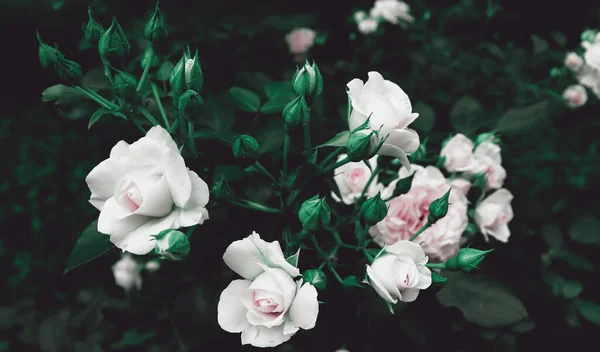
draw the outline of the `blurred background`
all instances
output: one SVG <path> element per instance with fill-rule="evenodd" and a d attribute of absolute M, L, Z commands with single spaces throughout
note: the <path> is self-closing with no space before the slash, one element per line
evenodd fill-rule
<path fill-rule="evenodd" d="M 220 273 L 207 273 L 201 283 L 195 275 L 204 261 L 219 262 L 223 247 L 205 255 L 198 252 L 194 260 L 166 265 L 145 281 L 142 293 L 128 295 L 115 285 L 110 266 L 120 257 L 117 250 L 62 277 L 63 268 L 79 233 L 97 216 L 97 210 L 88 204 L 89 192 L 84 178 L 120 138 L 131 142 L 139 137 L 136 128 L 112 121 L 88 129 L 87 111 L 41 102 L 41 91 L 60 82 L 53 71 L 41 68 L 37 56 L 36 31 L 51 45 L 56 42 L 69 59 L 79 62 L 87 72 L 100 64 L 95 50 L 83 47 L 81 25 L 87 21 L 87 7 L 91 5 L 98 20 L 107 26 L 116 15 L 132 43 L 132 52 L 141 53 L 136 36 L 143 36 L 143 26 L 155 3 L 151 1 L 5 0 L 0 6 L 3 41 L 2 66 L 5 78 L 0 116 L 0 141 L 3 149 L 0 176 L 0 229 L 0 262 L 4 271 L 0 305 L 0 351 L 93 351 L 116 350 L 149 351 L 201 350 L 212 348 L 242 349 L 237 338 L 216 327 L 216 304 L 220 284 L 208 280 Z M 163 0 L 160 4 L 174 42 L 170 61 L 179 61 L 182 43 L 197 47 L 209 89 L 225 88 L 240 80 L 239 72 L 263 72 L 277 80 L 288 80 L 296 67 L 283 36 L 295 26 L 305 26 L 327 34 L 325 43 L 314 48 L 310 55 L 320 65 L 332 104 L 322 114 L 338 117 L 338 107 L 345 103 L 344 84 L 354 77 L 365 78 L 368 70 L 390 72 L 415 101 L 431 106 L 436 115 L 434 132 L 449 133 L 454 127 L 449 117 L 456 102 L 465 95 L 474 96 L 481 104 L 480 119 L 487 120 L 514 106 L 529 105 L 541 100 L 546 89 L 562 95 L 563 81 L 549 79 L 551 69 L 562 65 L 565 53 L 578 47 L 583 29 L 600 27 L 600 4 L 591 0 L 552 4 L 546 1 L 417 1 L 408 3 L 420 26 L 418 30 L 393 28 L 368 48 L 351 21 L 353 11 L 370 9 L 371 1 L 328 2 L 307 0 L 257 3 Z M 345 345 L 350 351 L 379 351 L 394 343 L 395 348 L 509 351 L 561 346 L 593 346 L 600 318 L 598 309 L 585 317 L 578 310 L 580 299 L 597 302 L 599 228 L 598 211 L 600 164 L 596 150 L 600 128 L 598 101 L 576 110 L 534 112 L 553 116 L 542 123 L 528 121 L 503 137 L 503 157 L 508 173 L 507 186 L 515 195 L 511 240 L 486 261 L 484 269 L 510 286 L 525 305 L 533 323 L 527 326 L 489 331 L 464 320 L 456 308 L 441 308 L 433 296 L 423 298 L 426 308 L 404 318 L 371 309 L 357 319 L 352 313 L 335 303 L 314 331 L 301 333 L 277 351 L 332 351 Z M 493 49 L 503 60 L 490 60 Z M 432 14 L 428 22 L 421 21 L 425 12 Z M 210 242 L 196 240 L 198 248 Z"/>

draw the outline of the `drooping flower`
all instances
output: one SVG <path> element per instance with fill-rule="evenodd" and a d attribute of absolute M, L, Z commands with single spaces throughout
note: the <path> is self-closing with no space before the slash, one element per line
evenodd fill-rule
<path fill-rule="evenodd" d="M 510 231 L 508 224 L 514 216 L 511 204 L 513 197 L 512 193 L 506 189 L 499 189 L 479 203 L 476 208 L 474 219 L 479 228 L 487 241 L 489 235 L 501 242 L 508 242 L 510 235 Z"/>

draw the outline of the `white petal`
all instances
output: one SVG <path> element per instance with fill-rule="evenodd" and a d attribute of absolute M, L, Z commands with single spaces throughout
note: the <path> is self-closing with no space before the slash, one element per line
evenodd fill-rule
<path fill-rule="evenodd" d="M 411 259 L 416 260 L 421 258 L 425 256 L 424 251 L 420 245 L 414 242 L 406 240 L 402 240 L 404 241 L 399 241 L 389 246 L 385 247 L 386 252 L 392 253 L 396 255 L 404 254 L 408 254 Z"/>
<path fill-rule="evenodd" d="M 379 72 L 375 71 L 369 71 L 368 74 L 368 79 L 364 86 L 362 93 L 368 93 L 378 95 L 382 95 L 384 92 L 386 87 L 382 76 Z"/>
<path fill-rule="evenodd" d="M 409 129 L 397 129 L 391 132 L 385 143 L 394 145 L 400 148 L 406 153 L 413 153 L 419 148 L 420 144 L 419 136 L 415 130 Z"/>
<path fill-rule="evenodd" d="M 100 213 L 98 221 L 98 230 L 99 232 L 111 235 L 111 241 L 113 240 L 112 235 L 116 235 L 120 236 L 129 233 L 150 220 L 148 217 L 140 215 L 135 215 L 123 216 L 128 214 L 117 203 L 114 197 L 110 197 L 105 203 Z M 122 249 L 121 247 L 117 246 L 117 247 Z"/>
<path fill-rule="evenodd" d="M 398 114 L 406 117 L 400 123 L 406 125 L 402 127 L 408 126 L 412 121 L 407 121 L 413 117 L 411 116 L 412 108 L 410 100 L 408 96 L 397 84 L 392 82 L 388 80 L 384 80 L 384 88 L 385 86 L 384 96 L 389 99 Z"/>
<path fill-rule="evenodd" d="M 423 265 L 416 265 L 420 275 L 418 284 L 413 288 L 420 289 L 425 289 L 429 287 L 432 283 L 432 277 L 431 270 L 425 266 Z"/>
<path fill-rule="evenodd" d="M 278 268 L 270 268 L 260 263 L 259 265 L 277 286 L 277 291 L 283 296 L 285 309 L 287 311 L 293 302 L 297 289 L 297 285 L 289 273 L 282 269 Z"/>
<path fill-rule="evenodd" d="M 125 251 L 138 255 L 144 255 L 155 249 L 156 240 L 155 236 L 164 230 L 174 228 L 176 217 L 175 213 L 171 213 L 166 216 L 161 218 L 155 218 L 143 224 L 134 230 L 124 235 L 111 236 L 111 241 L 119 248 Z"/>
<path fill-rule="evenodd" d="M 187 227 L 203 223 L 204 220 L 208 219 L 208 212 L 205 208 L 208 202 L 210 193 L 208 186 L 205 181 L 200 178 L 194 171 L 188 171 L 192 186 L 191 197 L 185 205 L 184 207 L 176 209 L 178 217 L 178 222 L 181 227 Z"/>
<path fill-rule="evenodd" d="M 347 87 L 348 89 L 347 93 L 350 99 L 350 103 L 351 103 L 353 109 L 357 109 L 362 112 L 359 105 L 358 104 L 360 96 L 362 92 L 364 86 L 364 82 L 361 80 L 357 78 L 354 79 L 347 83 Z"/>
<path fill-rule="evenodd" d="M 402 294 L 401 301 L 406 302 L 411 302 L 415 301 L 419 294 L 420 289 L 409 288 L 404 290 L 403 289 Z"/>
<path fill-rule="evenodd" d="M 317 290 L 313 285 L 307 282 L 298 290 L 289 311 L 289 315 L 294 325 L 303 329 L 311 329 L 315 326 L 319 310 L 319 306 L 317 298 Z"/>
<path fill-rule="evenodd" d="M 240 295 L 247 290 L 251 283 L 249 280 L 233 280 L 222 292 L 218 304 L 217 311 L 218 315 L 217 317 L 218 323 L 223 330 L 233 333 L 241 332 L 249 326 L 246 316 L 247 310 L 240 300 Z"/>
<path fill-rule="evenodd" d="M 508 204 L 512 201 L 514 197 L 510 191 L 506 189 L 499 189 L 496 191 L 481 202 L 486 204 L 491 203 L 504 205 Z"/>
<path fill-rule="evenodd" d="M 299 327 L 295 326 L 289 319 L 287 320 L 286 320 L 284 324 L 284 328 L 283 333 L 286 335 L 292 335 L 296 333 L 299 329 Z"/>
<path fill-rule="evenodd" d="M 508 226 L 508 224 L 504 224 L 494 229 L 488 229 L 487 233 L 499 241 L 505 243 L 507 243 L 510 236 L 510 230 Z"/>
<path fill-rule="evenodd" d="M 248 328 L 242 332 L 242 344 L 249 344 L 255 347 L 265 348 L 266 347 L 274 347 L 279 345 L 289 340 L 294 334 L 285 335 L 283 332 L 284 328 L 284 324 L 280 325 L 275 327 L 269 328 L 262 326 L 253 326 Z M 251 330 L 247 334 L 246 330 Z"/>
<path fill-rule="evenodd" d="M 407 171 L 411 172 L 411 165 L 405 152 L 397 146 L 385 143 L 384 143 L 377 153 L 379 155 L 387 156 L 391 156 L 397 158 L 401 163 Z"/>
<path fill-rule="evenodd" d="M 496 163 L 501 164 L 501 147 L 496 144 L 492 142 L 487 141 L 483 142 L 476 147 L 473 153 L 476 158 L 483 157 L 488 157 Z"/>
<path fill-rule="evenodd" d="M 110 154 L 110 158 L 117 158 L 125 155 L 128 149 L 129 145 L 128 143 L 122 140 L 121 140 L 112 148 Z"/>
<path fill-rule="evenodd" d="M 368 117 L 366 113 L 364 113 L 357 109 L 354 109 L 351 113 L 348 120 L 349 130 L 352 131 L 359 127 L 365 123 Z"/>
<path fill-rule="evenodd" d="M 111 158 L 103 161 L 90 171 L 85 180 L 91 192 L 90 203 L 101 211 L 105 201 L 109 198 L 113 196 L 113 190 L 117 179 L 124 173 L 131 168 L 130 160 L 126 158 Z M 115 146 L 113 150 L 117 147 Z"/>
<path fill-rule="evenodd" d="M 376 275 L 372 269 L 368 264 L 366 268 L 369 283 L 382 298 L 388 302 L 393 303 L 397 303 L 397 300 L 392 297 L 388 292 L 381 281 Z"/>
<path fill-rule="evenodd" d="M 142 215 L 156 217 L 161 217 L 171 212 L 173 201 L 168 185 L 166 177 L 163 175 L 158 181 L 154 183 L 151 189 L 145 191 L 143 195 L 143 201 L 139 208 L 134 213 L 138 215 Z"/>
<path fill-rule="evenodd" d="M 154 126 L 147 132 L 146 137 L 150 138 L 156 141 L 165 143 L 167 147 L 171 149 L 175 152 L 179 153 L 179 150 L 176 144 L 173 140 L 171 136 L 163 127 L 159 126 Z"/>

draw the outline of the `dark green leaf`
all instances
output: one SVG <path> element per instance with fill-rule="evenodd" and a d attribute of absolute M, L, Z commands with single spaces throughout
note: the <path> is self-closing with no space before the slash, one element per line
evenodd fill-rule
<path fill-rule="evenodd" d="M 272 81 L 270 77 L 264 73 L 260 72 L 241 72 L 236 74 L 236 82 L 238 82 L 240 86 L 247 88 L 252 91 L 257 92 L 263 92 L 266 88 Z"/>
<path fill-rule="evenodd" d="M 350 131 L 342 131 L 325 143 L 315 147 L 315 148 L 328 147 L 345 147 L 348 141 L 350 135 Z"/>
<path fill-rule="evenodd" d="M 222 177 L 229 182 L 237 181 L 242 179 L 244 175 L 244 170 L 242 167 L 230 165 L 220 165 L 215 168 L 214 175 L 214 179 L 218 181 Z"/>
<path fill-rule="evenodd" d="M 235 121 L 235 112 L 233 108 L 225 102 L 225 101 L 219 94 L 209 94 L 206 98 L 202 115 L 197 122 L 206 126 L 218 132 L 222 132 L 229 131 L 232 127 Z"/>
<path fill-rule="evenodd" d="M 71 270 L 79 266 L 89 262 L 103 255 L 114 246 L 110 241 L 110 236 L 97 231 L 97 220 L 94 220 L 83 232 L 78 239 L 73 250 L 70 255 L 65 269 L 63 275 L 64 276 Z"/>
<path fill-rule="evenodd" d="M 270 121 L 267 125 L 259 130 L 256 137 L 260 145 L 260 154 L 266 154 L 271 153 L 282 148 L 284 142 L 285 136 L 284 123 L 283 119 L 275 119 Z"/>
<path fill-rule="evenodd" d="M 556 258 L 560 259 L 564 261 L 571 266 L 577 269 L 588 271 L 594 271 L 595 269 L 594 265 L 588 260 L 584 257 L 564 249 L 557 250 L 552 250 L 549 252 L 552 258 Z"/>
<path fill-rule="evenodd" d="M 590 322 L 600 327 L 600 305 L 596 303 L 587 300 L 583 300 L 579 302 L 578 309 L 579 313 L 586 319 Z"/>
<path fill-rule="evenodd" d="M 507 135 L 512 134 L 516 135 L 521 133 L 525 133 L 529 130 L 542 127 L 548 119 L 550 110 L 550 102 L 546 100 L 529 106 L 521 108 L 514 108 L 510 109 L 497 120 L 496 130 L 499 132 Z"/>
<path fill-rule="evenodd" d="M 263 114 L 271 114 L 278 113 L 282 112 L 285 107 L 289 102 L 290 101 L 286 96 L 282 95 L 269 99 L 265 104 L 261 105 L 260 112 Z"/>
<path fill-rule="evenodd" d="M 256 112 L 260 107 L 260 97 L 254 92 L 247 89 L 242 88 L 238 87 L 232 87 L 229 91 L 234 103 L 240 110 L 248 112 Z"/>
<path fill-rule="evenodd" d="M 555 249 L 560 249 L 563 244 L 563 240 L 562 233 L 559 227 L 554 223 L 547 223 L 542 226 L 541 231 L 542 238 L 543 238 L 550 248 Z"/>
<path fill-rule="evenodd" d="M 43 102 L 55 101 L 55 104 L 58 105 L 75 101 L 88 98 L 89 97 L 78 89 L 61 84 L 59 84 L 47 88 L 42 92 L 42 96 L 41 98 Z"/>
<path fill-rule="evenodd" d="M 483 113 L 483 108 L 477 99 L 467 95 L 458 100 L 454 106 L 450 114 L 450 120 L 455 130 L 458 132 L 468 135 L 476 131 L 480 127 Z"/>
<path fill-rule="evenodd" d="M 268 84 L 265 88 L 265 92 L 267 96 L 271 99 L 282 96 L 288 98 L 288 102 L 294 99 L 296 95 L 294 94 L 292 83 L 288 81 L 280 81 L 278 82 L 272 82 Z"/>
<path fill-rule="evenodd" d="M 100 108 L 92 115 L 88 124 L 88 129 L 90 129 L 100 118 L 106 114 L 107 114 L 108 110 L 104 108 Z"/>
<path fill-rule="evenodd" d="M 571 280 L 564 282 L 562 286 L 562 293 L 564 297 L 568 299 L 572 299 L 578 296 L 583 290 L 583 284 L 577 281 Z"/>
<path fill-rule="evenodd" d="M 486 328 L 497 328 L 512 325 L 525 319 L 528 315 L 523 303 L 506 287 L 502 284 L 487 277 L 479 275 L 468 275 L 444 271 L 443 275 L 449 279 L 448 283 L 441 291 L 437 293 L 437 297 L 441 304 L 446 307 L 455 307 L 461 310 L 465 319 L 470 322 Z"/>
<path fill-rule="evenodd" d="M 590 215 L 584 215 L 584 216 L 577 218 L 575 222 L 569 227 L 569 234 L 572 240 L 578 242 L 585 244 L 600 244 L 600 221 L 597 217 Z"/>
<path fill-rule="evenodd" d="M 342 284 L 344 288 L 357 287 L 362 287 L 355 275 L 351 275 L 343 279 L 343 283 Z"/>

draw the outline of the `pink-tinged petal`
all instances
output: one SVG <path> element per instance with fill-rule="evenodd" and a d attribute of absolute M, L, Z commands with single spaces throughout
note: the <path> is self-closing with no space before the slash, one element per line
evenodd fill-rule
<path fill-rule="evenodd" d="M 161 126 L 154 126 L 147 132 L 146 137 L 150 138 L 158 142 L 166 143 L 164 144 L 174 152 L 180 153 L 178 148 L 176 144 L 173 140 L 171 135 Z"/>
<path fill-rule="evenodd" d="M 249 280 L 234 280 L 222 291 L 217 308 L 217 318 L 219 326 L 224 330 L 233 333 L 241 332 L 250 326 L 246 318 L 247 309 L 242 303 L 240 299 L 240 295 L 247 290 L 251 283 Z"/>
<path fill-rule="evenodd" d="M 483 142 L 476 147 L 473 153 L 476 158 L 488 157 L 494 162 L 500 164 L 501 162 L 501 147 L 496 144 L 492 142 L 487 141 Z"/>
<path fill-rule="evenodd" d="M 488 229 L 487 235 L 494 237 L 497 240 L 504 243 L 507 243 L 511 233 L 510 232 L 510 228 L 509 230 L 508 224 L 504 224 L 492 229 Z"/>
<path fill-rule="evenodd" d="M 144 223 L 134 230 L 124 235 L 111 236 L 111 240 L 118 248 L 136 255 L 144 255 L 154 250 L 156 244 L 156 240 L 155 236 L 164 230 L 174 228 L 176 217 L 174 213 L 173 213 L 161 218 L 156 218 Z"/>
<path fill-rule="evenodd" d="M 489 203 L 485 203 L 485 199 L 483 202 L 479 204 L 475 210 L 474 220 L 480 229 L 486 228 L 494 223 L 496 219 L 497 214 L 498 214 L 502 211 L 503 207 L 502 205 L 488 202 Z"/>
<path fill-rule="evenodd" d="M 394 145 L 400 148 L 406 153 L 413 153 L 418 149 L 420 145 L 420 141 L 419 136 L 415 130 L 409 129 L 397 129 L 391 132 L 385 143 Z"/>
<path fill-rule="evenodd" d="M 111 241 L 113 241 L 113 235 L 121 236 L 129 233 L 150 220 L 147 216 L 136 215 L 122 216 L 125 214 L 129 214 L 118 205 L 114 197 L 110 197 L 106 202 L 99 216 L 98 223 L 98 230 L 99 232 L 111 235 Z M 116 246 L 119 248 L 124 249 L 118 246 Z"/>
<path fill-rule="evenodd" d="M 512 201 L 514 197 L 510 191 L 506 189 L 499 189 L 482 201 L 482 204 L 494 203 L 495 204 L 508 204 Z"/>
<path fill-rule="evenodd" d="M 432 282 L 432 275 L 430 269 L 425 266 L 424 265 L 417 265 L 417 269 L 418 269 L 420 275 L 418 284 L 413 288 L 417 289 L 422 289 L 420 290 L 426 289 L 431 286 Z"/>
<path fill-rule="evenodd" d="M 369 283 L 382 298 L 388 302 L 393 303 L 397 303 L 397 299 L 395 299 L 389 294 L 384 285 L 381 281 L 376 275 L 372 268 L 367 264 L 366 269 Z"/>
<path fill-rule="evenodd" d="M 420 291 L 419 289 L 409 288 L 404 290 L 403 289 L 402 294 L 401 301 L 406 302 L 411 302 L 415 301 L 418 296 Z"/>
<path fill-rule="evenodd" d="M 134 213 L 138 215 L 142 215 L 154 217 L 161 217 L 170 213 L 173 205 L 173 200 L 168 185 L 166 177 L 164 175 L 152 185 L 151 189 L 144 190 L 143 201 L 139 207 Z"/>
<path fill-rule="evenodd" d="M 403 167 L 409 172 L 411 171 L 411 165 L 406 154 L 403 150 L 396 146 L 391 144 L 384 143 L 377 153 L 378 155 L 389 156 L 397 158 L 400 162 Z"/>
<path fill-rule="evenodd" d="M 285 309 L 287 311 L 293 302 L 297 289 L 296 284 L 292 277 L 285 270 L 278 268 L 271 268 L 259 263 L 258 265 L 264 270 L 265 274 L 269 276 L 277 286 L 277 292 L 281 293 L 283 297 Z"/>
<path fill-rule="evenodd" d="M 202 223 L 208 219 L 208 211 L 206 210 L 206 206 L 209 200 L 209 196 L 210 194 L 208 186 L 205 181 L 200 178 L 194 171 L 188 171 L 192 186 L 191 197 L 183 208 L 178 208 L 174 211 L 178 214 L 178 224 L 182 227 L 187 227 Z"/>
<path fill-rule="evenodd" d="M 111 158 L 103 161 L 90 171 L 85 180 L 91 191 L 90 203 L 99 210 L 102 210 L 105 201 L 109 198 L 113 196 L 113 189 L 118 178 L 124 173 L 131 168 L 131 161 L 127 158 Z"/>
<path fill-rule="evenodd" d="M 319 311 L 319 306 L 317 298 L 317 290 L 313 285 L 307 282 L 300 287 L 289 310 L 289 316 L 295 326 L 299 327 L 306 330 L 311 329 L 315 326 Z"/>
<path fill-rule="evenodd" d="M 249 344 L 255 347 L 265 348 L 268 347 L 274 347 L 279 345 L 287 341 L 289 341 L 293 334 L 285 335 L 283 332 L 284 328 L 284 324 L 275 327 L 269 328 L 262 326 L 254 326 L 245 330 L 242 333 L 242 344 Z M 252 329 L 252 331 L 246 334 L 245 333 L 248 329 Z M 254 331 L 256 328 L 256 332 Z"/>

